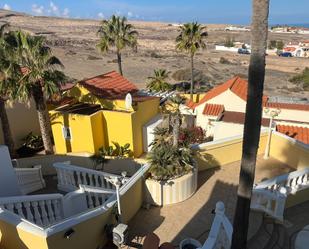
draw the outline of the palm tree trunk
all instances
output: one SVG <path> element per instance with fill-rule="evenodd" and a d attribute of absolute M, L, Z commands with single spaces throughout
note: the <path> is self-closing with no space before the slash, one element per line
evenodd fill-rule
<path fill-rule="evenodd" d="M 123 75 L 122 66 L 122 61 L 121 54 L 118 50 L 117 53 L 117 57 L 119 72 L 122 76 Z"/>
<path fill-rule="evenodd" d="M 179 140 L 180 124 L 180 118 L 178 114 L 177 113 L 174 117 L 173 128 L 173 147 L 178 147 Z"/>
<path fill-rule="evenodd" d="M 194 56 L 195 55 L 191 54 L 191 79 L 190 94 L 190 100 L 193 101 L 193 96 L 194 80 Z"/>
<path fill-rule="evenodd" d="M 2 99 L 0 99 L 0 116 L 2 129 L 3 137 L 5 145 L 7 145 L 10 153 L 11 155 L 11 157 L 15 157 L 16 155 L 14 143 L 12 136 L 12 135 L 8 118 L 7 113 L 5 107 L 5 101 Z"/>
<path fill-rule="evenodd" d="M 46 104 L 42 89 L 41 87 L 36 87 L 33 91 L 33 95 L 37 110 L 40 128 L 41 133 L 45 151 L 46 154 L 52 154 L 54 153 L 53 148 L 53 146 L 51 138 L 51 128 L 49 116 L 47 112 Z"/>
<path fill-rule="evenodd" d="M 245 249 L 247 245 L 247 238 L 252 190 L 254 181 L 257 152 L 260 138 L 260 134 L 262 113 L 262 101 L 265 73 L 265 58 L 267 42 L 268 28 L 269 0 L 253 0 L 253 13 L 251 29 L 251 43 L 252 51 L 250 60 L 248 80 L 248 89 L 244 132 L 243 147 L 237 201 L 233 227 L 232 249 Z"/>

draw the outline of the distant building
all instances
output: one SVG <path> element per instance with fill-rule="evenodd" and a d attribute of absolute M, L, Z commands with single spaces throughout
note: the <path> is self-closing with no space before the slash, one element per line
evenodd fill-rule
<path fill-rule="evenodd" d="M 240 77 L 235 77 L 207 92 L 203 98 L 198 103 L 194 103 L 190 101 L 187 102 L 187 107 L 191 109 L 196 118 L 195 124 L 206 130 L 208 136 L 214 136 L 214 140 L 225 138 L 242 134 L 245 117 L 245 113 L 246 107 L 248 82 Z M 309 127 L 309 104 L 286 103 L 280 102 L 271 102 L 268 96 L 263 95 L 263 110 L 269 109 L 272 110 L 280 109 L 280 115 L 273 120 L 276 125 L 285 125 L 301 127 Z M 268 127 L 270 120 L 268 116 L 263 111 L 262 127 Z"/>

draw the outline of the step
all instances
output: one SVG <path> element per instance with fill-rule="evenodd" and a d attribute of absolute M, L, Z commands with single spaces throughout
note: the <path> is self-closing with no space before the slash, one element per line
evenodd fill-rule
<path fill-rule="evenodd" d="M 272 236 L 273 231 L 274 227 L 273 219 L 265 217 L 262 220 L 262 222 L 259 228 L 256 232 L 248 241 L 247 248 L 250 249 L 264 249 L 267 245 Z"/>

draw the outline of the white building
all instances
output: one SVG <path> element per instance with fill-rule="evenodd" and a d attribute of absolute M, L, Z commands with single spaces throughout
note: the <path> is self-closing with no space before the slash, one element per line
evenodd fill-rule
<path fill-rule="evenodd" d="M 208 136 L 214 136 L 214 140 L 238 135 L 242 134 L 245 117 L 245 111 L 246 107 L 248 82 L 240 77 L 235 77 L 207 92 L 205 96 L 197 103 L 188 102 L 187 106 L 194 110 L 194 114 L 196 117 L 196 125 L 201 127 L 206 130 Z M 270 102 L 268 96 L 263 96 L 263 108 L 266 109 L 275 110 L 280 109 L 280 113 L 279 116 L 275 118 L 275 123 L 278 124 L 293 126 L 308 126 L 309 122 L 309 104 L 300 104 L 276 102 Z M 270 120 L 263 110 L 262 127 L 268 127 Z"/>

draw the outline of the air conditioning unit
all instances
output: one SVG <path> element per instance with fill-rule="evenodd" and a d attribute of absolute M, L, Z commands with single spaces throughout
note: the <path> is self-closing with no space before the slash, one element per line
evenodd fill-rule
<path fill-rule="evenodd" d="M 128 226 L 125 224 L 120 223 L 120 224 L 113 228 L 113 243 L 117 246 L 123 245 L 126 241 L 128 233 Z"/>

